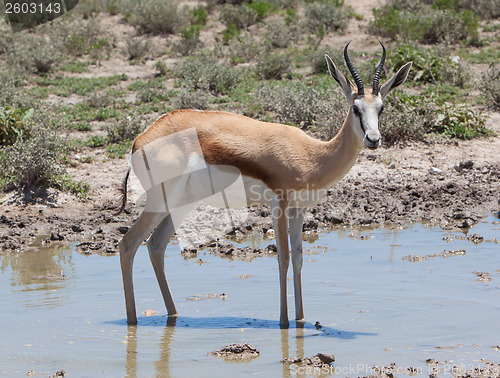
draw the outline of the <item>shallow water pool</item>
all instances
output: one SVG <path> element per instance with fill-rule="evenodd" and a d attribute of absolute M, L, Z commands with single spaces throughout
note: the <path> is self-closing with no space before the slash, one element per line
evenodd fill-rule
<path fill-rule="evenodd" d="M 312 372 L 283 365 L 280 360 L 287 357 L 333 353 L 337 359 L 331 372 L 338 376 L 361 376 L 373 373 L 370 367 L 394 362 L 401 367 L 414 367 L 428 374 L 427 358 L 448 362 L 443 369 L 459 363 L 467 367 L 480 365 L 481 359 L 500 360 L 500 317 L 500 245 L 488 240 L 500 237 L 498 219 L 489 217 L 468 232 L 483 235 L 484 241 L 478 244 L 454 238 L 465 234 L 415 225 L 403 229 L 343 230 L 321 234 L 313 244 L 304 242 L 303 292 L 306 323 L 304 328 L 279 329 L 279 300 L 277 263 L 274 257 L 259 257 L 250 262 L 232 261 L 202 252 L 197 256 L 206 262 L 200 265 L 196 259 L 184 260 L 177 245 L 169 246 L 166 253 L 166 271 L 179 314 L 176 324 L 168 324 L 161 296 L 144 245 L 140 248 L 135 261 L 134 279 L 139 323 L 137 327 L 126 325 L 119 256 L 83 256 L 70 249 L 44 248 L 27 252 L 0 254 L 0 325 L 0 374 L 7 376 L 50 375 L 62 369 L 72 377 L 143 377 L 152 376 L 193 377 L 278 376 L 301 375 Z M 227 361 L 206 354 L 227 344 L 247 342 L 260 349 L 260 357 L 244 362 Z M 425 256 L 464 248 L 465 255 L 429 257 L 424 261 L 413 263 L 402 258 L 411 254 Z M 289 280 L 289 316 L 293 319 L 293 283 Z M 146 310 L 158 311 L 158 315 L 144 316 Z M 271 241 L 252 240 L 265 247 Z M 316 330 L 314 323 L 320 321 L 322 329 Z"/>

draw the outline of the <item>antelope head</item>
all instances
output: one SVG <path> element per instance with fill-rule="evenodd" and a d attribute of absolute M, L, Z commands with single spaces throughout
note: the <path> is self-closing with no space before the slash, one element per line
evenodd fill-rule
<path fill-rule="evenodd" d="M 382 57 L 375 73 L 372 88 L 365 89 L 362 81 L 351 62 L 347 52 L 350 42 L 344 47 L 344 56 L 345 62 L 353 78 L 356 85 L 354 86 L 348 78 L 342 73 L 338 69 L 328 55 L 325 56 L 330 74 L 337 82 L 342 89 L 344 95 L 349 103 L 350 107 L 347 119 L 351 124 L 355 132 L 365 146 L 371 149 L 377 149 L 381 144 L 381 135 L 379 129 L 379 119 L 384 107 L 383 100 L 390 91 L 405 82 L 413 63 L 410 62 L 400 68 L 396 74 L 380 87 L 379 80 L 385 62 L 386 54 L 386 50 L 383 44 L 379 42 L 383 50 Z"/>

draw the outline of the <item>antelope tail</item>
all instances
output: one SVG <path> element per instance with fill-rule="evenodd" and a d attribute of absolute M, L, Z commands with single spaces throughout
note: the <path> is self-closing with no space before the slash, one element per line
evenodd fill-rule
<path fill-rule="evenodd" d="M 123 212 L 126 206 L 127 200 L 127 186 L 128 180 L 132 167 L 129 163 L 129 165 L 126 174 L 118 190 L 120 194 L 119 197 L 119 203 L 115 208 L 116 212 L 112 215 L 118 215 Z"/>

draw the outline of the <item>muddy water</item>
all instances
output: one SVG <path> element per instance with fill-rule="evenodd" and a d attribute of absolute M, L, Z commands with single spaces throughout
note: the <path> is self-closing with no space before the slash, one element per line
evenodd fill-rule
<path fill-rule="evenodd" d="M 345 230 L 321 234 L 314 243 L 305 243 L 303 278 L 304 301 L 307 323 L 304 328 L 278 329 L 278 284 L 277 263 L 273 257 L 258 258 L 250 262 L 230 261 L 205 253 L 198 254 L 207 263 L 199 264 L 196 259 L 186 260 L 180 255 L 178 246 L 169 246 L 166 255 L 166 269 L 180 315 L 175 325 L 167 324 L 163 306 L 145 248 L 141 247 L 136 258 L 135 277 L 137 306 L 140 314 L 138 327 L 126 326 L 118 256 L 83 256 L 70 249 L 49 249 L 0 255 L 0 374 L 7 376 L 25 376 L 28 371 L 47 377 L 62 369 L 69 375 L 77 377 L 114 376 L 144 377 L 149 376 L 292 376 L 298 369 L 283 366 L 279 361 L 288 356 L 311 356 L 319 352 L 335 354 L 336 376 L 359 376 L 371 374 L 369 367 L 395 362 L 400 366 L 421 368 L 424 375 L 428 370 L 425 360 L 430 357 L 453 364 L 479 365 L 481 358 L 500 361 L 500 350 L 491 347 L 500 344 L 500 245 L 485 240 L 500 238 L 500 227 L 496 218 L 489 218 L 469 231 L 482 235 L 485 241 L 477 245 L 467 240 L 444 241 L 443 237 L 464 235 L 417 225 L 397 230 L 384 229 L 355 231 Z M 230 362 L 206 354 L 226 344 L 247 342 L 260 349 L 260 357 L 247 362 Z M 466 254 L 449 257 L 429 257 L 425 261 L 413 263 L 401 258 L 408 255 L 428 255 L 465 248 Z M 480 282 L 475 271 L 490 273 L 491 281 Z M 146 310 L 159 311 L 158 315 L 144 316 Z M 313 324 L 318 321 L 323 326 L 318 331 Z M 288 288 L 292 295 L 292 280 Z"/>

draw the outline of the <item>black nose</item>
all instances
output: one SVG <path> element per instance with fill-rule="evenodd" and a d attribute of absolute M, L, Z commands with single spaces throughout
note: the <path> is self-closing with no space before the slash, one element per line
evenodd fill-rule
<path fill-rule="evenodd" d="M 368 136 L 369 135 L 366 135 L 366 139 L 371 143 L 374 144 L 378 144 L 378 143 L 380 140 L 380 138 L 379 138 L 376 140 L 375 141 L 370 139 Z"/>

